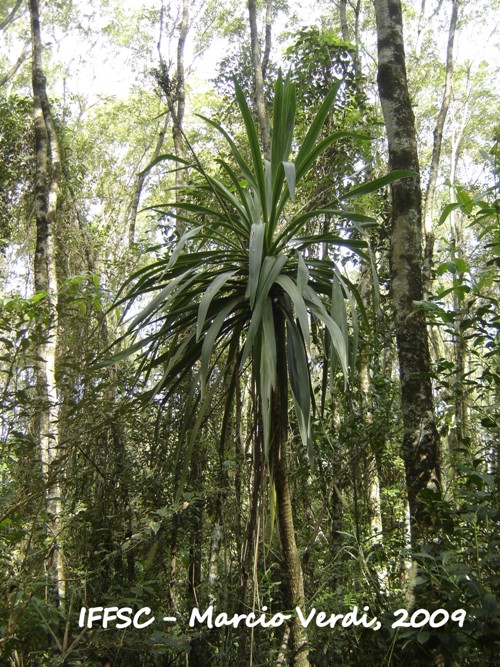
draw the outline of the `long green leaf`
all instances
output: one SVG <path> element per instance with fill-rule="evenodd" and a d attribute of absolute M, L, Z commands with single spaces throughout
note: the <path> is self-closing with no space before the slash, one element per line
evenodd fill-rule
<path fill-rule="evenodd" d="M 339 79 L 334 85 L 325 98 L 312 123 L 300 148 L 295 162 L 297 170 L 301 169 L 302 164 L 307 158 L 314 146 L 324 124 L 328 116 L 331 107 L 334 101 L 341 84 Z"/>
<path fill-rule="evenodd" d="M 213 299 L 217 293 L 225 284 L 229 280 L 237 273 L 237 269 L 232 271 L 224 272 L 216 276 L 216 277 L 206 290 L 200 302 L 198 314 L 197 329 L 196 340 L 199 340 L 204 326 L 207 313 Z"/>
<path fill-rule="evenodd" d="M 235 298 L 230 301 L 218 312 L 204 338 L 201 353 L 201 381 L 202 387 L 203 389 L 207 381 L 208 373 L 209 361 L 212 354 L 215 343 L 226 318 L 232 312 L 239 302 L 239 298 Z"/>
<path fill-rule="evenodd" d="M 249 146 L 252 157 L 253 167 L 256 182 L 263 209 L 264 220 L 267 220 L 268 215 L 268 211 L 265 207 L 266 193 L 263 164 L 260 146 L 257 132 L 254 121 L 243 92 L 239 85 L 235 80 L 235 89 L 237 102 L 244 121 Z"/>
<path fill-rule="evenodd" d="M 348 138 L 360 141 L 370 141 L 371 137 L 367 135 L 361 135 L 361 134 L 349 131 L 337 131 L 319 142 L 304 156 L 300 163 L 297 155 L 296 163 L 296 175 L 297 183 L 300 182 L 303 177 L 321 154 L 323 154 L 330 145 L 339 140 Z"/>
<path fill-rule="evenodd" d="M 342 289 L 341 284 L 337 277 L 334 275 L 332 279 L 331 318 L 338 324 L 343 336 L 344 340 L 346 343 L 346 354 L 348 351 L 348 327 L 347 312 L 344 299 L 344 295 Z"/>
<path fill-rule="evenodd" d="M 169 269 L 174 265 L 181 253 L 187 241 L 195 236 L 202 229 L 202 225 L 193 229 L 186 231 L 182 236 L 178 242 L 173 252 L 167 265 L 167 269 Z"/>
<path fill-rule="evenodd" d="M 262 312 L 265 301 L 273 284 L 288 260 L 287 256 L 281 255 L 264 258 L 259 281 L 258 292 L 253 312 L 244 347 L 240 364 L 240 368 L 242 368 L 252 348 L 255 337 L 260 328 L 262 319 Z"/>
<path fill-rule="evenodd" d="M 230 135 L 224 130 L 220 124 L 213 120 L 199 114 L 195 114 L 214 127 L 223 135 L 230 146 L 234 157 L 244 176 L 251 185 L 257 190 L 257 183 L 250 167 L 244 159 Z"/>
<path fill-rule="evenodd" d="M 159 293 L 154 299 L 150 301 L 146 307 L 132 320 L 127 329 L 127 333 L 130 333 L 146 320 L 149 316 L 157 310 L 157 308 L 164 304 L 167 298 L 173 290 L 177 288 L 182 281 L 190 278 L 192 279 L 186 281 L 184 287 L 187 287 L 194 279 L 190 272 L 185 272 L 173 280 L 163 289 Z"/>
<path fill-rule="evenodd" d="M 298 253 L 298 258 L 297 281 L 297 286 L 301 295 L 303 294 L 304 289 L 307 284 L 309 280 L 309 272 L 307 266 L 301 253 Z"/>
<path fill-rule="evenodd" d="M 271 247 L 270 252 L 276 252 L 284 247 L 304 225 L 308 220 L 326 215 L 334 216 L 340 219 L 346 219 L 355 222 L 359 222 L 363 224 L 372 225 L 376 224 L 375 218 L 354 212 L 344 211 L 328 207 L 326 208 L 315 209 L 291 218 L 281 233 L 276 239 Z"/>
<path fill-rule="evenodd" d="M 186 167 L 192 166 L 191 163 L 187 160 L 170 153 L 166 153 L 158 156 L 143 170 L 137 175 L 141 176 L 146 174 L 155 166 L 160 163 L 164 161 L 170 161 L 177 162 L 182 165 Z"/>
<path fill-rule="evenodd" d="M 276 279 L 276 283 L 280 285 L 290 297 L 294 306 L 295 311 L 307 349 L 310 350 L 310 342 L 309 323 L 306 306 L 301 292 L 298 287 L 289 276 L 283 275 L 279 275 Z"/>
<path fill-rule="evenodd" d="M 287 363 L 292 391 L 301 438 L 305 447 L 309 447 L 310 437 L 310 408 L 311 404 L 310 381 L 309 371 L 306 352 L 303 339 L 293 319 L 286 315 L 287 323 Z"/>
<path fill-rule="evenodd" d="M 295 200 L 295 196 L 296 174 L 295 166 L 292 162 L 283 161 L 283 165 L 291 200 L 294 202 Z"/>
<path fill-rule="evenodd" d="M 392 183 L 405 178 L 414 178 L 418 175 L 415 172 L 407 170 L 395 170 L 382 177 L 366 183 L 352 189 L 341 197 L 342 200 L 347 200 L 374 192 Z"/>
<path fill-rule="evenodd" d="M 249 247 L 249 274 L 248 285 L 250 306 L 253 310 L 257 293 L 258 283 L 261 269 L 264 238 L 266 227 L 264 224 L 253 224 L 251 228 Z"/>
<path fill-rule="evenodd" d="M 332 343 L 335 349 L 343 371 L 345 379 L 348 375 L 348 367 L 347 346 L 342 332 L 338 325 L 330 316 L 327 312 L 323 303 L 313 289 L 308 284 L 304 291 L 304 297 L 314 315 L 325 324 Z"/>
<path fill-rule="evenodd" d="M 264 445 L 264 452 L 266 460 L 269 460 L 270 437 L 271 432 L 272 392 L 276 384 L 277 358 L 276 341 L 274 324 L 273 309 L 271 300 L 268 296 L 264 302 L 262 312 L 262 332 L 260 350 L 260 375 L 259 379 L 263 427 Z"/>

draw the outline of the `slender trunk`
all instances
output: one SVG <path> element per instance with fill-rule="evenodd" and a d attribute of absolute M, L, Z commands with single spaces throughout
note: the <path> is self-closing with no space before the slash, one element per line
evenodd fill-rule
<path fill-rule="evenodd" d="M 380 490 L 380 480 L 376 448 L 370 441 L 366 449 L 365 458 L 366 499 L 368 508 L 370 531 L 369 544 L 372 549 L 379 547 L 383 544 L 383 529 Z M 369 407 L 369 398 L 375 391 L 370 378 L 368 356 L 365 351 L 360 360 L 360 385 L 363 407 L 362 415 L 364 424 L 369 427 L 373 420 Z M 375 569 L 380 592 L 386 592 L 388 588 L 388 576 L 387 569 L 384 563 L 376 561 Z"/>
<path fill-rule="evenodd" d="M 18 11 L 21 7 L 23 0 L 16 0 L 16 3 L 7 16 L 4 20 L 0 22 L 0 31 L 6 29 L 16 18 L 18 14 Z"/>
<path fill-rule="evenodd" d="M 341 29 L 342 39 L 346 42 L 350 41 L 350 32 L 348 24 L 347 15 L 347 0 L 340 0 L 339 7 L 339 12 Z"/>
<path fill-rule="evenodd" d="M 454 340 L 453 351 L 455 358 L 454 380 L 453 384 L 454 406 L 454 426 L 450 431 L 448 440 L 451 465 L 456 471 L 462 465 L 468 462 L 463 449 L 467 439 L 466 410 L 464 384 L 466 360 L 466 343 L 461 326 L 463 319 L 468 316 L 467 309 L 455 290 L 453 294 L 453 307 L 455 315 L 454 324 Z M 450 213 L 450 222 L 452 238 L 452 259 L 462 256 L 464 244 L 462 214 L 455 210 Z M 459 130 L 458 137 L 453 132 L 450 171 L 450 202 L 455 202 L 455 186 L 458 152 L 463 131 Z M 463 283 L 463 273 L 453 274 L 454 287 Z"/>
<path fill-rule="evenodd" d="M 28 57 L 29 47 L 29 43 L 28 41 L 24 43 L 21 53 L 16 61 L 9 70 L 0 79 L 0 88 L 9 82 L 16 74 L 22 65 Z"/>
<path fill-rule="evenodd" d="M 142 192 L 147 176 L 147 172 L 141 171 L 136 177 L 133 193 L 126 214 L 128 229 L 128 243 L 131 247 L 135 240 L 137 216 Z M 165 114 L 165 118 L 158 135 L 155 147 L 149 161 L 151 164 L 159 155 L 164 142 L 165 135 L 169 120 L 168 114 Z"/>
<path fill-rule="evenodd" d="M 223 527 L 219 516 L 217 516 L 213 527 L 210 543 L 210 550 L 208 568 L 208 597 L 209 605 L 214 605 L 217 601 L 217 597 L 216 592 L 219 579 L 219 556 L 221 548 L 223 533 Z"/>
<path fill-rule="evenodd" d="M 270 133 L 267 118 L 264 91 L 264 84 L 263 69 L 261 61 L 260 48 L 260 43 L 257 25 L 257 9 L 256 0 L 248 0 L 248 4 L 251 44 L 252 65 L 255 90 L 255 105 L 260 127 L 263 150 L 265 158 L 269 159 L 271 147 Z"/>
<path fill-rule="evenodd" d="M 179 38 L 177 48 L 177 59 L 176 82 L 175 100 L 173 103 L 175 107 L 175 112 L 172 116 L 173 120 L 173 127 L 172 131 L 175 155 L 181 158 L 185 158 L 185 148 L 183 136 L 183 125 L 186 99 L 184 55 L 185 45 L 189 28 L 189 16 L 190 0 L 183 0 L 181 23 L 179 29 Z M 184 171 L 179 169 L 175 171 L 176 201 L 180 201 L 182 196 L 181 191 L 185 184 Z M 177 220 L 177 229 L 179 237 L 182 234 L 184 226 Z"/>
<path fill-rule="evenodd" d="M 289 664 L 293 667 L 308 667 L 309 661 L 306 635 L 294 611 L 297 606 L 304 608 L 305 598 L 302 568 L 296 543 L 289 480 L 287 457 L 287 416 L 288 398 L 286 386 L 280 386 L 279 378 L 286 378 L 286 362 L 284 346 L 278 346 L 277 373 L 278 380 L 272 394 L 271 450 L 272 454 L 272 471 L 276 494 L 276 508 L 282 552 L 285 586 L 285 605 L 288 610 L 292 610 L 292 620 L 290 626 L 290 644 L 291 654 Z M 277 340 L 284 340 L 284 325 L 282 313 L 275 309 L 275 327 Z"/>
<path fill-rule="evenodd" d="M 62 511 L 61 491 L 59 484 L 59 433 L 58 426 L 59 414 L 56 366 L 58 335 L 58 286 L 57 282 L 54 235 L 59 195 L 59 181 L 61 173 L 61 157 L 59 144 L 46 91 L 46 82 L 42 62 L 42 46 L 38 0 L 30 0 L 30 9 L 32 48 L 32 78 L 36 151 L 36 177 L 34 211 L 37 229 L 34 265 L 34 283 L 36 293 L 45 293 L 46 319 L 39 325 L 37 339 L 36 383 L 39 405 L 36 417 L 36 424 L 46 498 L 47 525 L 52 544 L 47 559 L 50 586 L 55 586 L 59 603 L 63 605 L 65 596 L 65 579 L 62 548 L 60 542 Z"/>
<path fill-rule="evenodd" d="M 190 513 L 190 539 L 188 573 L 188 597 L 191 601 L 192 607 L 200 607 L 200 598 L 202 575 L 202 556 L 204 509 L 204 501 L 196 500 L 191 504 Z M 210 662 L 211 650 L 205 639 L 201 635 L 192 639 L 189 655 L 189 667 L 203 667 Z M 203 495 L 203 472 L 207 463 L 204 451 L 192 454 L 190 477 L 190 486 L 196 494 Z"/>
<path fill-rule="evenodd" d="M 441 487 L 439 453 L 439 439 L 435 423 L 430 375 L 430 358 L 425 318 L 422 313 L 414 313 L 414 302 L 422 299 L 421 193 L 414 117 L 407 85 L 401 6 L 399 0 L 375 0 L 378 40 L 378 84 L 388 141 L 390 169 L 411 169 L 416 175 L 398 182 L 392 186 L 391 281 L 392 294 L 395 310 L 395 327 L 399 361 L 404 434 L 403 448 L 405 463 L 407 489 L 411 516 L 412 542 L 414 548 L 426 540 L 433 530 L 434 516 L 425 498 L 431 496 L 439 497 Z"/>
<path fill-rule="evenodd" d="M 430 16 L 425 17 L 426 7 L 426 0 L 421 0 L 421 6 L 417 28 L 417 33 L 415 49 L 415 54 L 418 60 L 419 59 L 424 38 L 429 32 L 432 26 L 433 20 L 440 12 L 443 4 L 443 0 L 438 0 L 434 10 Z"/>
<path fill-rule="evenodd" d="M 451 99 L 453 83 L 454 63 L 453 54 L 459 4 L 458 0 L 453 0 L 447 46 L 446 69 L 445 82 L 442 101 L 434 133 L 433 151 L 430 168 L 429 181 L 426 193 L 424 211 L 424 230 L 425 238 L 424 261 L 424 291 L 428 292 L 432 279 L 432 264 L 434 244 L 434 233 L 432 221 L 433 208 L 436 185 L 439 168 L 442 145 L 444 127 Z"/>
<path fill-rule="evenodd" d="M 186 154 L 184 142 L 183 129 L 186 99 L 184 51 L 189 29 L 190 13 L 190 0 L 183 0 L 181 20 L 179 27 L 179 37 L 177 45 L 177 61 L 175 73 L 175 78 L 171 78 L 166 64 L 161 54 L 161 39 L 164 16 L 164 9 L 162 4 L 160 23 L 160 39 L 158 45 L 158 49 L 160 57 L 160 65 L 159 84 L 165 94 L 170 115 L 172 119 L 172 133 L 175 155 L 180 158 L 184 158 Z M 185 184 L 184 171 L 178 168 L 175 173 L 176 203 L 182 199 L 181 191 Z M 176 225 L 177 236 L 182 236 L 184 224 L 178 219 Z"/>
<path fill-rule="evenodd" d="M 342 39 L 346 42 L 354 42 L 356 48 L 353 59 L 353 62 L 357 80 L 360 81 L 362 74 L 361 62 L 359 52 L 359 25 L 361 5 L 361 0 L 357 0 L 356 5 L 350 5 L 354 12 L 354 39 L 348 22 L 347 9 L 347 0 L 340 0 L 339 7 L 339 15 Z"/>
<path fill-rule="evenodd" d="M 269 63 L 271 47 L 272 29 L 272 20 L 273 4 L 273 0 L 266 0 L 265 32 L 264 51 L 262 59 L 262 76 L 264 81 L 266 78 L 267 70 Z"/>

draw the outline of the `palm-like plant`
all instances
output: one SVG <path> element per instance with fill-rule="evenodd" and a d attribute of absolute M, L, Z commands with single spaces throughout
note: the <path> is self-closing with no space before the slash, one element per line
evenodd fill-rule
<path fill-rule="evenodd" d="M 246 131 L 248 160 L 225 130 L 216 122 L 205 119 L 224 136 L 234 161 L 218 160 L 224 179 L 208 175 L 195 156 L 193 163 L 170 156 L 162 156 L 198 173 L 203 183 L 195 185 L 192 199 L 209 203 L 177 202 L 168 206 L 186 230 L 171 256 L 159 259 L 130 277 L 130 287 L 124 301 L 156 293 L 147 306 L 131 321 L 126 335 L 137 336 L 124 354 L 144 350 L 141 369 L 156 380 L 151 393 L 163 393 L 166 399 L 192 374 L 200 390 L 195 401 L 196 415 L 186 441 L 185 465 L 180 491 L 202 421 L 210 407 L 216 389 L 224 377 L 229 385 L 227 411 L 241 372 L 249 365 L 258 388 L 264 455 L 269 462 L 276 493 L 276 505 L 290 609 L 305 602 L 301 571 L 295 540 L 287 468 L 286 444 L 289 380 L 301 437 L 305 444 L 309 443 L 312 396 L 309 366 L 311 320 L 324 327 L 325 350 L 334 351 L 343 374 L 347 378 L 349 364 L 347 315 L 344 298 L 354 301 L 348 284 L 327 254 L 320 259 L 312 247 L 327 244 L 344 245 L 357 252 L 365 244 L 330 233 L 301 235 L 307 222 L 326 214 L 361 225 L 374 222 L 373 218 L 328 207 L 317 210 L 300 209 L 294 204 L 296 188 L 306 176 L 318 158 L 333 142 L 353 134 L 341 131 L 319 140 L 320 134 L 340 84 L 336 85 L 326 97 L 294 158 L 291 162 L 295 113 L 295 87 L 289 80 L 279 77 L 275 87 L 270 160 L 262 158 L 256 127 L 241 89 L 236 84 L 236 96 Z M 290 633 L 295 665 L 308 664 L 300 625 L 295 623 Z M 350 191 L 346 198 L 372 191 L 403 174 L 393 174 Z"/>

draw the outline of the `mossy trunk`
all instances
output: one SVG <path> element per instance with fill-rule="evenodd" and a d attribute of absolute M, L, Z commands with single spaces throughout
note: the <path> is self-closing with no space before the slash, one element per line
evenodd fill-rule
<path fill-rule="evenodd" d="M 415 302 L 423 299 L 422 252 L 422 220 L 420 176 L 414 116 L 407 83 L 401 7 L 400 0 L 375 0 L 378 40 L 378 83 L 384 119 L 387 132 L 390 170 L 401 169 L 414 171 L 415 176 L 397 181 L 392 188 L 391 285 L 395 314 L 394 318 L 399 362 L 404 433 L 403 446 L 407 487 L 411 518 L 412 545 L 415 550 L 433 534 L 435 527 L 435 514 L 427 501 L 432 497 L 439 497 L 441 484 L 440 480 L 439 439 L 435 423 L 430 372 L 430 358 L 425 318 L 422 312 L 415 312 Z"/>

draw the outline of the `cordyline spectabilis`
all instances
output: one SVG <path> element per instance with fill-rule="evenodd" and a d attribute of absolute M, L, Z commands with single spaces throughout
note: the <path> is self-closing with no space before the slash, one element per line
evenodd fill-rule
<path fill-rule="evenodd" d="M 130 277 L 124 288 L 129 290 L 119 303 L 154 294 L 147 306 L 133 318 L 123 339 L 135 338 L 114 360 L 142 351 L 141 373 L 156 380 L 151 396 L 161 393 L 166 401 L 187 377 L 195 378 L 196 399 L 192 399 L 194 414 L 184 458 L 186 466 L 179 490 L 180 496 L 190 455 L 204 417 L 209 410 L 215 391 L 224 377 L 229 382 L 228 407 L 238 378 L 234 364 L 242 371 L 250 357 L 259 393 L 265 458 L 271 459 L 271 394 L 278 384 L 287 390 L 289 377 L 302 442 L 309 443 L 312 395 L 309 369 L 310 323 L 313 318 L 324 327 L 325 350 L 333 351 L 346 378 L 349 364 L 346 298 L 355 317 L 353 288 L 329 257 L 320 258 L 314 247 L 340 245 L 361 254 L 366 242 L 332 233 L 302 235 L 307 222 L 326 215 L 350 223 L 358 229 L 376 222 L 370 217 L 331 206 L 310 210 L 295 203 L 296 187 L 305 179 L 317 160 L 332 143 L 347 138 L 368 139 L 350 132 L 338 131 L 325 138 L 318 139 L 341 82 L 328 93 L 294 158 L 291 158 L 296 107 L 294 83 L 279 76 L 274 91 L 271 155 L 269 161 L 262 157 L 256 126 L 241 88 L 236 83 L 236 98 L 246 131 L 246 149 L 241 151 L 228 133 L 214 120 L 204 119 L 224 136 L 234 162 L 218 159 L 222 174 L 219 178 L 209 175 L 195 156 L 192 163 L 169 154 L 160 156 L 149 168 L 163 160 L 175 161 L 179 166 L 201 175 L 201 182 L 183 190 L 187 200 L 152 207 L 162 212 L 166 209 L 180 221 L 185 231 L 171 255 L 156 260 Z M 343 200 L 372 192 L 410 173 L 398 171 L 349 191 Z M 277 350 L 287 348 L 285 368 L 279 368 Z M 278 340 L 276 324 L 277 313 L 284 323 Z"/>

